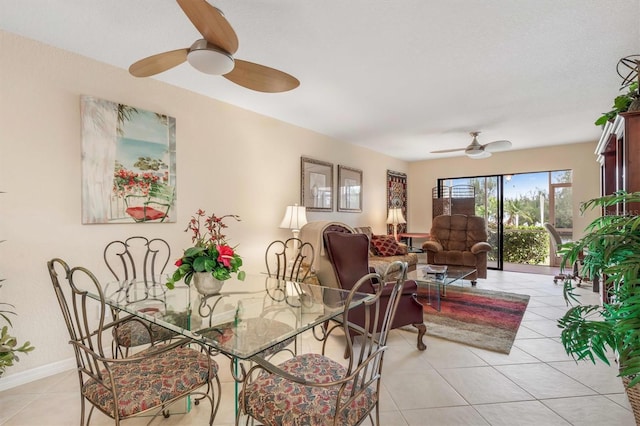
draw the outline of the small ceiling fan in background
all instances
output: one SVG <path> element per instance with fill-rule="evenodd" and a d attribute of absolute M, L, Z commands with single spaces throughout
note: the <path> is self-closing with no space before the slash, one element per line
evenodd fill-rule
<path fill-rule="evenodd" d="M 460 151 L 464 151 L 467 156 L 473 159 L 481 159 L 490 157 L 492 152 L 503 151 L 511 148 L 512 144 L 510 141 L 504 140 L 493 141 L 486 144 L 480 144 L 477 139 L 477 137 L 480 133 L 480 131 L 469 132 L 473 139 L 471 144 L 464 148 L 449 149 L 433 151 L 430 153 L 444 153 Z"/>
<path fill-rule="evenodd" d="M 196 69 L 207 74 L 219 75 L 241 86 L 252 90 L 271 93 L 289 91 L 299 86 L 299 81 L 294 77 L 284 72 L 262 65 L 237 59 L 232 56 L 238 50 L 238 39 L 235 32 L 220 10 L 210 4 L 205 0 L 177 0 L 177 2 L 192 23 L 204 38 L 195 41 L 190 47 L 161 53 L 139 60 L 129 67 L 130 74 L 137 77 L 148 77 L 168 70 L 187 61 Z"/>

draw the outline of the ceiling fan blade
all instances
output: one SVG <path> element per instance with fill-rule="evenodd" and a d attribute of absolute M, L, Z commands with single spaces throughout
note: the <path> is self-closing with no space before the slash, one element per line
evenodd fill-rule
<path fill-rule="evenodd" d="M 289 91 L 298 87 L 300 83 L 295 77 L 283 72 L 269 67 L 246 61 L 235 59 L 235 66 L 233 70 L 222 76 L 239 85 L 249 89 L 262 92 L 273 93 Z"/>
<path fill-rule="evenodd" d="M 186 61 L 189 50 L 185 48 L 161 53 L 147 57 L 136 62 L 129 67 L 129 73 L 136 77 L 148 77 L 170 69 Z"/>
<path fill-rule="evenodd" d="M 205 0 L 177 0 L 177 2 L 187 16 L 196 28 L 208 42 L 222 49 L 233 55 L 238 49 L 238 39 L 235 32 L 220 10 L 211 5 Z"/>
<path fill-rule="evenodd" d="M 482 153 L 474 155 L 471 155 L 467 154 L 468 157 L 472 159 L 482 159 L 486 158 L 491 157 L 492 154 L 490 152 L 486 151 L 482 151 Z"/>
<path fill-rule="evenodd" d="M 509 141 L 505 140 L 500 140 L 498 141 L 487 143 L 484 147 L 486 151 L 495 152 L 510 149 L 512 145 L 513 144 Z"/>
<path fill-rule="evenodd" d="M 446 153 L 459 151 L 463 151 L 467 148 L 457 148 L 455 149 L 449 149 L 432 151 L 429 153 L 436 153 L 434 154 L 442 153 Z"/>

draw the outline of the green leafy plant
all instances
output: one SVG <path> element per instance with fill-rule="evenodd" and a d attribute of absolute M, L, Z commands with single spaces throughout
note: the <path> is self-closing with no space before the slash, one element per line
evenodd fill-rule
<path fill-rule="evenodd" d="M 230 278 L 232 273 L 237 273 L 238 280 L 244 280 L 245 272 L 240 270 L 242 259 L 226 241 L 226 236 L 221 232 L 228 226 L 223 222 L 227 217 L 240 221 L 239 215 L 226 215 L 218 217 L 214 214 L 207 216 L 204 210 L 198 210 L 191 219 L 184 232 L 193 231 L 192 241 L 195 245 L 185 250 L 183 255 L 175 264 L 178 268 L 167 281 L 167 287 L 173 289 L 176 282 L 184 279 L 185 284 L 189 285 L 195 272 L 210 272 L 215 279 L 226 280 Z"/>
<path fill-rule="evenodd" d="M 18 362 L 19 358 L 18 353 L 27 353 L 35 349 L 28 341 L 19 346 L 16 338 L 9 334 L 9 328 L 12 324 L 9 318 L 9 315 L 17 315 L 12 311 L 7 308 L 13 308 L 13 305 L 0 302 L 0 316 L 8 325 L 3 326 L 0 330 L 0 376 L 2 376 L 8 367 L 13 366 L 14 362 Z"/>
<path fill-rule="evenodd" d="M 583 269 L 589 277 L 600 277 L 609 300 L 601 305 L 576 305 L 571 307 L 557 323 L 562 330 L 561 339 L 566 351 L 577 360 L 590 360 L 595 363 L 596 358 L 609 365 L 607 354 L 610 350 L 617 358 L 620 370 L 620 375 L 630 377 L 630 387 L 640 382 L 640 297 L 640 217 L 636 214 L 605 214 L 592 222 L 585 230 L 585 235 L 577 241 L 562 245 L 560 252 L 567 265 L 572 265 L 584 253 Z M 612 195 L 594 199 L 582 204 L 581 211 L 596 208 L 629 207 L 629 203 L 640 203 L 640 192 L 635 193 L 618 192 Z M 564 284 L 564 297 L 568 304 L 572 305 L 579 300 L 572 282 L 568 279 Z"/>
<path fill-rule="evenodd" d="M 548 235 L 545 230 L 540 227 L 532 226 L 505 226 L 503 239 L 504 241 L 504 261 L 512 263 L 537 264 L 542 264 L 547 258 L 549 254 L 549 250 Z"/>
<path fill-rule="evenodd" d="M 639 85 L 637 81 L 628 86 L 628 92 L 620 95 L 615 98 L 612 110 L 605 113 L 596 120 L 594 124 L 598 126 L 604 126 L 609 121 L 614 120 L 617 115 L 624 112 L 627 112 L 633 102 L 640 102 Z"/>

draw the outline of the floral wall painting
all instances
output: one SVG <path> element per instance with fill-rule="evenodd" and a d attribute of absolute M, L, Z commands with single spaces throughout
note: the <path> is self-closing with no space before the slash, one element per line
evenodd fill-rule
<path fill-rule="evenodd" d="M 347 212 L 362 212 L 362 171 L 357 169 L 338 165 L 338 211 Z"/>
<path fill-rule="evenodd" d="M 176 176 L 175 171 L 175 118 L 134 107 L 88 96 L 81 96 L 82 145 L 82 224 L 115 223 L 145 223 L 174 222 Z"/>
<path fill-rule="evenodd" d="M 333 211 L 333 164 L 305 157 L 301 157 L 301 204 L 306 207 L 308 211 Z"/>

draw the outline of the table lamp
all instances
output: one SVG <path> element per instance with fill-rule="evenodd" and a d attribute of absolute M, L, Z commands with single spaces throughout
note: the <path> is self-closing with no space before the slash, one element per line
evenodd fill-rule
<path fill-rule="evenodd" d="M 393 224 L 393 234 L 395 239 L 397 240 L 397 225 L 400 224 L 406 223 L 405 219 L 402 212 L 402 208 L 399 207 L 389 208 L 386 224 Z"/>
<path fill-rule="evenodd" d="M 295 204 L 286 207 L 286 211 L 281 223 L 279 227 L 292 230 L 293 237 L 298 239 L 299 229 L 307 223 L 306 212 L 306 207 Z"/>

